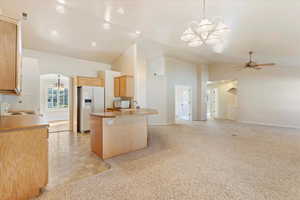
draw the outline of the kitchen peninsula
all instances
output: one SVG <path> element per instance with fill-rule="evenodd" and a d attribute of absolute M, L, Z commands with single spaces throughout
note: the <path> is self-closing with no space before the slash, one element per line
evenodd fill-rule
<path fill-rule="evenodd" d="M 151 109 L 126 109 L 124 110 L 116 111 L 100 113 L 92 113 L 90 117 L 91 141 L 91 150 L 103 159 L 111 158 L 111 157 L 130 152 L 135 151 L 147 147 L 147 139 L 148 135 L 147 130 L 147 121 L 146 116 L 158 114 L 157 110 Z"/>

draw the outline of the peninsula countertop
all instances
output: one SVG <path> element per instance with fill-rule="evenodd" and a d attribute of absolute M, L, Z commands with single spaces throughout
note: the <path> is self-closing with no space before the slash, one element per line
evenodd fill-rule
<path fill-rule="evenodd" d="M 98 113 L 91 113 L 92 116 L 94 116 L 102 118 L 115 118 L 119 116 L 142 115 L 153 115 L 158 114 L 157 110 L 153 109 L 144 108 L 142 109 L 124 109 L 117 111 L 113 111 Z"/>
<path fill-rule="evenodd" d="M 37 115 L 16 115 L 12 116 L 0 116 L 0 133 L 6 131 L 11 131 L 21 129 L 33 128 L 42 127 L 48 127 L 49 125 L 43 118 Z"/>

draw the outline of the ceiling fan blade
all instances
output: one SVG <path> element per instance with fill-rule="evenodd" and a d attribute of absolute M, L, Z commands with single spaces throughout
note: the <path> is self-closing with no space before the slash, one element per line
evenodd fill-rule
<path fill-rule="evenodd" d="M 264 64 L 259 64 L 255 65 L 258 67 L 265 66 L 273 66 L 277 64 L 274 63 L 268 63 Z"/>

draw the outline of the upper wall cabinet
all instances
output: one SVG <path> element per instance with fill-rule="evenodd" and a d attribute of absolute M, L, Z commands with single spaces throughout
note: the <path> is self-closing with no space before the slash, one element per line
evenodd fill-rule
<path fill-rule="evenodd" d="M 133 76 L 127 75 L 122 75 L 124 76 L 116 77 L 114 79 L 114 96 L 116 97 L 120 97 L 133 98 L 134 96 L 134 81 Z"/>
<path fill-rule="evenodd" d="M 79 86 L 77 87 L 83 86 L 100 87 L 104 87 L 104 80 L 102 78 L 98 77 L 88 77 L 78 76 L 76 77 L 75 78 L 76 83 L 75 85 Z"/>
<path fill-rule="evenodd" d="M 0 15 L 0 94 L 7 94 L 20 95 L 21 91 L 21 53 L 22 49 L 21 44 L 21 27 L 19 21 Z"/>

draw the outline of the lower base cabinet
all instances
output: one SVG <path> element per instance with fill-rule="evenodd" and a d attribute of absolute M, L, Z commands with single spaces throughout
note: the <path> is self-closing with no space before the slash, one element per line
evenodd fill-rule
<path fill-rule="evenodd" d="M 25 200 L 30 199 L 39 195 L 42 188 L 46 186 L 48 182 L 48 127 L 41 127 L 39 128 L 32 128 L 16 130 L 14 131 L 0 132 L 0 200 Z"/>

